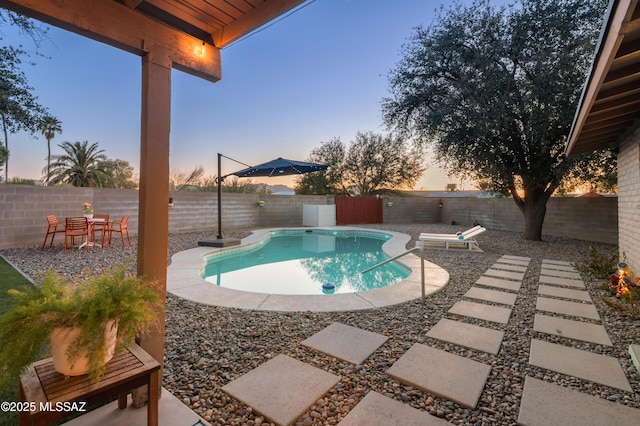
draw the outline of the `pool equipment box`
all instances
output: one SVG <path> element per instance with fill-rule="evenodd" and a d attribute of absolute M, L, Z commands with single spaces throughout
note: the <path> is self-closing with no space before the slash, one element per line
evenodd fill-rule
<path fill-rule="evenodd" d="M 315 205 L 303 204 L 303 226 L 311 226 L 315 227 L 322 226 L 336 226 L 336 218 L 335 205 Z"/>

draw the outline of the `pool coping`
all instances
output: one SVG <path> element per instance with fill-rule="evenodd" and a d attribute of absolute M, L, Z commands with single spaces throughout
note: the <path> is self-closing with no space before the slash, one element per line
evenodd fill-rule
<path fill-rule="evenodd" d="M 206 257 L 219 252 L 235 250 L 257 244 L 268 237 L 272 231 L 295 230 L 358 231 L 388 234 L 392 237 L 382 245 L 382 250 L 391 257 L 407 251 L 406 245 L 412 238 L 407 234 L 384 230 L 355 227 L 335 226 L 337 227 L 288 227 L 268 228 L 253 230 L 252 234 L 243 239 L 240 246 L 217 248 L 200 246 L 177 253 L 171 257 L 171 263 L 167 270 L 167 292 L 187 300 L 208 305 L 242 309 L 290 312 L 299 311 L 321 312 L 363 310 L 395 305 L 422 297 L 421 282 L 420 257 L 412 253 L 397 260 L 412 271 L 408 278 L 383 288 L 353 293 L 342 293 L 327 295 L 291 295 L 256 293 L 220 287 L 203 279 L 201 275 L 206 263 Z M 449 274 L 445 269 L 425 260 L 425 294 L 430 295 L 442 289 L 449 282 Z"/>

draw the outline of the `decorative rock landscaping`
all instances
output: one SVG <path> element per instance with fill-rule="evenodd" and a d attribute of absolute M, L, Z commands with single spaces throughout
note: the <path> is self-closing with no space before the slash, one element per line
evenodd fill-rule
<path fill-rule="evenodd" d="M 203 305 L 168 296 L 165 362 L 163 386 L 212 424 L 255 425 L 270 422 L 257 409 L 229 395 L 222 388 L 280 356 L 285 356 L 338 378 L 335 385 L 313 397 L 314 401 L 290 422 L 297 425 L 358 424 L 355 418 L 367 412 L 365 404 L 377 406 L 387 402 L 400 413 L 411 412 L 416 425 L 425 419 L 441 419 L 452 424 L 479 425 L 546 424 L 535 413 L 541 413 L 551 419 L 585 419 L 584 413 L 566 407 L 574 402 L 602 412 L 601 418 L 612 420 L 617 412 L 625 421 L 636 421 L 640 415 L 640 374 L 635 368 L 628 352 L 629 344 L 640 343 L 640 328 L 635 320 L 619 316 L 600 301 L 600 282 L 582 272 L 580 280 L 546 276 L 544 283 L 540 275 L 543 259 L 561 260 L 571 264 L 585 259 L 590 245 L 595 245 L 601 253 L 617 251 L 615 246 L 550 237 L 543 242 L 522 241 L 516 233 L 489 230 L 477 238 L 483 252 L 428 250 L 426 256 L 428 260 L 446 269 L 451 275 L 450 283 L 442 290 L 428 297 L 425 305 L 419 300 L 378 309 L 348 312 L 284 312 L 254 311 Z M 420 389 L 391 375 L 393 366 L 417 344 L 484 365 L 489 369 L 475 404 Z M 553 344 L 612 358 L 618 362 L 631 391 L 529 364 L 532 340 Z M 135 243 L 133 248 L 112 247 L 88 252 L 75 250 L 64 255 L 60 246 L 41 253 L 39 247 L 5 250 L 0 253 L 30 276 L 49 267 L 71 275 L 82 274 L 85 268 L 99 269 L 129 257 L 135 259 Z M 301 343 L 336 322 L 389 338 L 359 364 L 342 360 Z M 540 282 L 549 287 L 582 290 L 579 286 L 565 286 L 583 282 L 599 319 L 579 318 L 561 312 L 536 311 Z M 443 319 L 481 327 L 505 334 L 497 354 L 452 343 L 427 334 Z M 510 292 L 517 295 L 514 306 L 473 297 L 473 303 L 511 310 L 506 324 L 449 313 L 453 305 L 464 300 L 471 287 Z M 540 331 L 534 328 L 536 314 L 603 326 L 613 346 Z M 448 225 L 380 225 L 376 227 L 407 233 L 414 238 L 406 247 L 412 247 L 420 232 L 455 233 L 458 229 Z M 522 266 L 520 259 L 504 254 L 531 258 L 521 281 L 511 281 L 511 276 L 486 277 L 488 269 L 498 270 L 497 263 Z M 195 246 L 203 234 L 170 235 L 170 254 Z M 543 298 L 577 303 L 586 302 L 546 289 Z M 546 261 L 544 270 L 572 270 L 553 268 Z M 544 393 L 555 392 L 545 400 Z"/>

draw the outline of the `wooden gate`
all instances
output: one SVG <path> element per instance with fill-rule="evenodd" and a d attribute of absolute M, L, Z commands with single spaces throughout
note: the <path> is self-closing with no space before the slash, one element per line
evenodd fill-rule
<path fill-rule="evenodd" d="M 336 212 L 336 225 L 360 224 L 383 223 L 383 207 L 381 198 L 373 197 L 361 197 L 335 196 Z"/>

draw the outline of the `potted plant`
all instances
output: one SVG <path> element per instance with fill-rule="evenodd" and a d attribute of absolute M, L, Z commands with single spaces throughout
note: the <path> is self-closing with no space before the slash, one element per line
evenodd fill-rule
<path fill-rule="evenodd" d="M 94 211 L 90 203 L 86 202 L 84 202 L 82 206 L 82 209 L 84 217 L 91 218 L 93 218 L 93 215 Z"/>
<path fill-rule="evenodd" d="M 8 290 L 15 299 L 15 305 L 0 318 L 0 381 L 15 381 L 29 364 L 43 357 L 43 351 L 52 336 L 54 342 L 60 334 L 73 336 L 63 349 L 52 349 L 53 355 L 63 355 L 63 359 L 54 360 L 54 367 L 67 360 L 70 364 L 62 373 L 68 375 L 83 374 L 84 364 L 89 375 L 97 382 L 103 373 L 106 364 L 114 352 L 132 344 L 136 336 L 147 332 L 157 317 L 163 313 L 163 304 L 149 282 L 127 273 L 127 264 L 122 264 L 97 275 L 92 275 L 82 282 L 72 281 L 50 269 L 43 276 L 42 283 L 26 291 Z M 110 346 L 109 335 L 115 338 L 115 345 Z"/>

